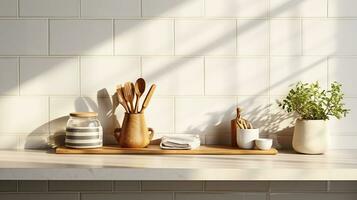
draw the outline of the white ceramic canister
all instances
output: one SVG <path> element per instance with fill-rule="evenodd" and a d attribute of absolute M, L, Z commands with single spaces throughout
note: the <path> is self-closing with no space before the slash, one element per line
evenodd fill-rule
<path fill-rule="evenodd" d="M 237 128 L 237 143 L 239 148 L 246 149 L 252 149 L 254 148 L 255 140 L 259 138 L 259 129 L 243 129 Z"/>
<path fill-rule="evenodd" d="M 97 117 L 99 114 L 92 112 L 77 112 L 75 113 L 70 113 L 70 117 L 67 123 L 66 131 L 65 144 L 66 147 L 75 148 L 95 148 L 103 146 L 103 132 L 102 127 Z"/>

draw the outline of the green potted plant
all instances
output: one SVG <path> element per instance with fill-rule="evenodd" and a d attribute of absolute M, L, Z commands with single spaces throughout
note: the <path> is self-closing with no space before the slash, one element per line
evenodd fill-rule
<path fill-rule="evenodd" d="M 279 102 L 279 106 L 288 112 L 297 114 L 299 117 L 296 121 L 293 138 L 293 147 L 295 151 L 307 154 L 321 154 L 325 152 L 327 148 L 328 138 L 327 123 L 331 116 L 340 119 L 348 114 L 349 109 L 346 109 L 343 100 L 344 95 L 341 89 L 342 85 L 336 82 L 332 83 L 329 90 L 322 90 L 318 82 L 310 84 L 299 82 L 294 88 L 290 90 L 287 96 L 283 100 Z"/>

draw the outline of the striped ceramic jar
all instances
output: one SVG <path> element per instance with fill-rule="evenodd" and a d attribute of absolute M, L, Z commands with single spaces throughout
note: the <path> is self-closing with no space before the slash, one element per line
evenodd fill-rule
<path fill-rule="evenodd" d="M 103 146 L 103 130 L 97 117 L 97 113 L 85 112 L 87 113 L 71 113 L 67 124 L 65 142 L 65 147 L 76 148 L 97 148 Z"/>

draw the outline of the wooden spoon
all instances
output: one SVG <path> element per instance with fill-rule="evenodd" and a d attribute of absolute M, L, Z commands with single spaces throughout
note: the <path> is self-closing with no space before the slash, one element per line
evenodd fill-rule
<path fill-rule="evenodd" d="M 146 87 L 146 83 L 144 79 L 143 78 L 139 78 L 139 80 L 138 78 L 135 84 L 136 101 L 135 108 L 135 113 L 138 113 L 138 108 L 140 97 L 144 94 Z"/>
<path fill-rule="evenodd" d="M 156 85 L 154 84 L 150 87 L 149 91 L 144 100 L 141 111 L 139 112 L 141 113 L 146 109 L 153 95 L 156 88 Z"/>
<path fill-rule="evenodd" d="M 130 113 L 134 113 L 134 108 L 133 104 L 134 96 L 135 92 L 133 87 L 131 86 L 134 85 L 130 82 L 126 82 L 124 85 L 124 97 L 127 102 L 129 102 L 130 106 L 130 109 L 128 109 L 132 112 Z"/>
<path fill-rule="evenodd" d="M 118 85 L 116 90 L 117 92 L 118 100 L 119 104 L 121 104 L 124 108 L 127 113 L 131 112 L 130 111 L 128 107 L 127 102 L 125 101 L 122 89 L 122 86 L 120 85 Z"/>

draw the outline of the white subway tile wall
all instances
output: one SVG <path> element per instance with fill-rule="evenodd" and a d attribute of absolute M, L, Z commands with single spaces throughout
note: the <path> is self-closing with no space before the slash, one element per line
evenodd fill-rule
<path fill-rule="evenodd" d="M 120 83 L 124 83 L 126 81 L 135 81 L 137 77 L 141 76 L 141 61 L 139 56 L 131 57 L 107 56 L 97 57 L 99 56 L 92 56 L 88 57 L 81 57 L 81 91 L 83 95 L 88 96 L 93 95 L 106 94 L 110 96 L 115 93 L 115 86 Z M 101 92 L 98 93 L 98 91 L 103 91 Z"/>
<path fill-rule="evenodd" d="M 274 19 L 270 21 L 270 51 L 271 55 L 301 55 L 301 20 L 293 19 Z"/>
<path fill-rule="evenodd" d="M 357 6 L 357 2 L 354 0 L 329 0 L 329 5 L 328 9 L 329 13 L 329 17 L 356 17 L 357 15 L 354 8 Z"/>
<path fill-rule="evenodd" d="M 18 67 L 19 65 L 18 58 L 13 57 L 11 58 L 2 57 L 4 58 L 0 58 L 0 72 L 1 70 L 0 77 L 0 95 L 18 95 L 19 83 L 18 85 L 19 80 L 18 79 L 19 71 Z"/>
<path fill-rule="evenodd" d="M 18 6 L 17 1 L 11 0 L 0 0 L 0 16 L 3 17 L 16 17 L 17 15 L 17 8 Z"/>
<path fill-rule="evenodd" d="M 61 58 L 57 57 L 50 57 L 36 58 L 34 57 L 28 58 L 20 58 L 20 95 L 79 95 L 79 63 L 77 57 L 65 57 Z"/>
<path fill-rule="evenodd" d="M 303 55 L 322 55 L 326 56 L 337 55 L 357 55 L 357 40 L 355 40 L 355 36 L 357 33 L 357 21 L 349 19 L 340 20 L 330 19 L 311 19 L 303 21 L 303 29 L 302 33 L 303 37 Z"/>
<path fill-rule="evenodd" d="M 3 116 L 0 121 L 0 148 L 17 149 L 46 145 L 47 137 L 63 133 L 68 113 L 74 111 L 99 111 L 107 137 L 106 142 L 114 142 L 111 133 L 122 119 L 124 110 L 119 109 L 112 115 L 112 98 L 116 85 L 142 76 L 150 83 L 158 84 L 157 92 L 147 112 L 148 125 L 154 128 L 158 136 L 170 134 L 201 134 L 203 143 L 229 143 L 230 119 L 234 117 L 236 105 L 244 106 L 247 117 L 266 134 L 289 131 L 290 120 L 276 105 L 275 100 L 285 95 L 291 85 L 299 81 L 319 81 L 323 87 L 334 81 L 342 82 L 347 99 L 346 104 L 352 111 L 346 119 L 330 121 L 331 133 L 331 148 L 357 148 L 354 142 L 357 136 L 356 116 L 357 102 L 356 82 L 357 46 L 357 4 L 355 0 L 0 0 L 0 112 Z M 176 198 L 196 198 L 194 193 L 177 194 Z M 289 196 L 277 196 L 270 199 L 284 198 Z M 243 197 L 251 200 L 256 197 Z"/>
<path fill-rule="evenodd" d="M 81 0 L 81 17 L 94 18 L 114 18 L 129 17 L 127 18 L 136 17 L 140 17 L 141 15 L 141 10 L 140 6 L 141 2 L 140 0 Z"/>
<path fill-rule="evenodd" d="M 224 2 L 220 0 L 206 0 L 205 3 L 205 10 L 206 16 L 211 17 L 245 17 L 258 18 L 262 18 L 267 16 L 268 1 L 266 0 L 225 0 Z"/>
<path fill-rule="evenodd" d="M 115 20 L 115 31 L 114 35 L 115 45 L 115 54 L 118 55 L 173 55 L 174 49 L 174 20 L 153 20 Z"/>
<path fill-rule="evenodd" d="M 208 95 L 267 95 L 269 91 L 268 88 L 269 88 L 268 84 L 269 74 L 267 59 L 263 57 L 261 58 L 256 57 L 252 58 L 206 58 L 205 63 L 205 93 Z"/>
<path fill-rule="evenodd" d="M 176 20 L 175 27 L 175 53 L 178 55 L 236 55 L 236 37 L 237 33 L 236 20 L 221 20 Z"/>
<path fill-rule="evenodd" d="M 5 97 L 0 97 L 0 111 L 1 115 L 7 117 L 2 117 L 2 120 L 0 120 L 0 133 L 26 133 L 31 134 L 39 132 L 42 133 L 48 133 L 49 110 L 48 103 L 48 97 L 44 96 L 29 97 L 19 96 L 9 96 Z"/>
<path fill-rule="evenodd" d="M 267 20 L 259 20 L 255 19 L 253 20 L 249 20 L 239 19 L 237 22 L 237 55 L 269 55 L 269 25 Z"/>
<path fill-rule="evenodd" d="M 271 16 L 276 17 L 327 17 L 327 10 L 328 0 L 270 0 L 270 6 Z"/>
<path fill-rule="evenodd" d="M 48 21 L 45 19 L 32 20 L 30 19 L 0 19 L 0 33 L 1 31 L 0 40 L 0 55 L 48 55 Z"/>
<path fill-rule="evenodd" d="M 52 20 L 49 22 L 50 26 L 49 32 L 50 42 L 49 48 L 50 50 L 50 55 L 113 55 L 113 31 L 112 20 Z"/>
<path fill-rule="evenodd" d="M 151 108 L 146 110 L 146 116 L 148 125 L 153 128 L 156 134 L 164 134 L 162 133 L 168 134 L 173 133 L 175 125 L 174 124 L 174 98 L 172 97 L 153 97 L 150 103 Z"/>
<path fill-rule="evenodd" d="M 204 95 L 204 57 L 143 57 L 142 62 L 142 74 L 144 78 L 148 81 L 148 85 L 149 84 L 155 83 L 160 86 L 157 89 L 156 93 L 159 95 Z"/>
<path fill-rule="evenodd" d="M 310 82 L 319 81 L 320 85 L 325 88 L 327 83 L 327 60 L 325 57 L 303 56 L 296 56 L 294 57 L 271 57 L 270 62 L 270 93 L 273 95 L 283 95 L 287 94 L 292 85 L 299 81 Z"/>
<path fill-rule="evenodd" d="M 142 0 L 142 15 L 145 17 L 203 17 L 204 15 L 204 0 L 169 0 L 171 1 L 165 0 Z"/>
<path fill-rule="evenodd" d="M 62 1 L 54 0 L 19 0 L 19 16 L 30 17 L 77 17 L 79 16 L 80 4 L 80 0 L 60 0 Z"/>
<path fill-rule="evenodd" d="M 221 134 L 228 134 L 230 130 L 230 120 L 234 118 L 235 109 L 236 105 L 236 101 L 235 97 L 177 97 L 175 100 L 175 133 L 198 134 L 204 137 L 204 135 Z"/>
<path fill-rule="evenodd" d="M 357 58 L 350 57 L 346 58 L 333 58 L 333 57 L 328 60 L 328 79 L 330 83 L 336 81 L 342 84 L 343 84 L 345 95 L 348 97 L 357 97 L 357 91 L 355 87 L 357 84 L 357 80 L 354 76 L 357 72 Z"/>

